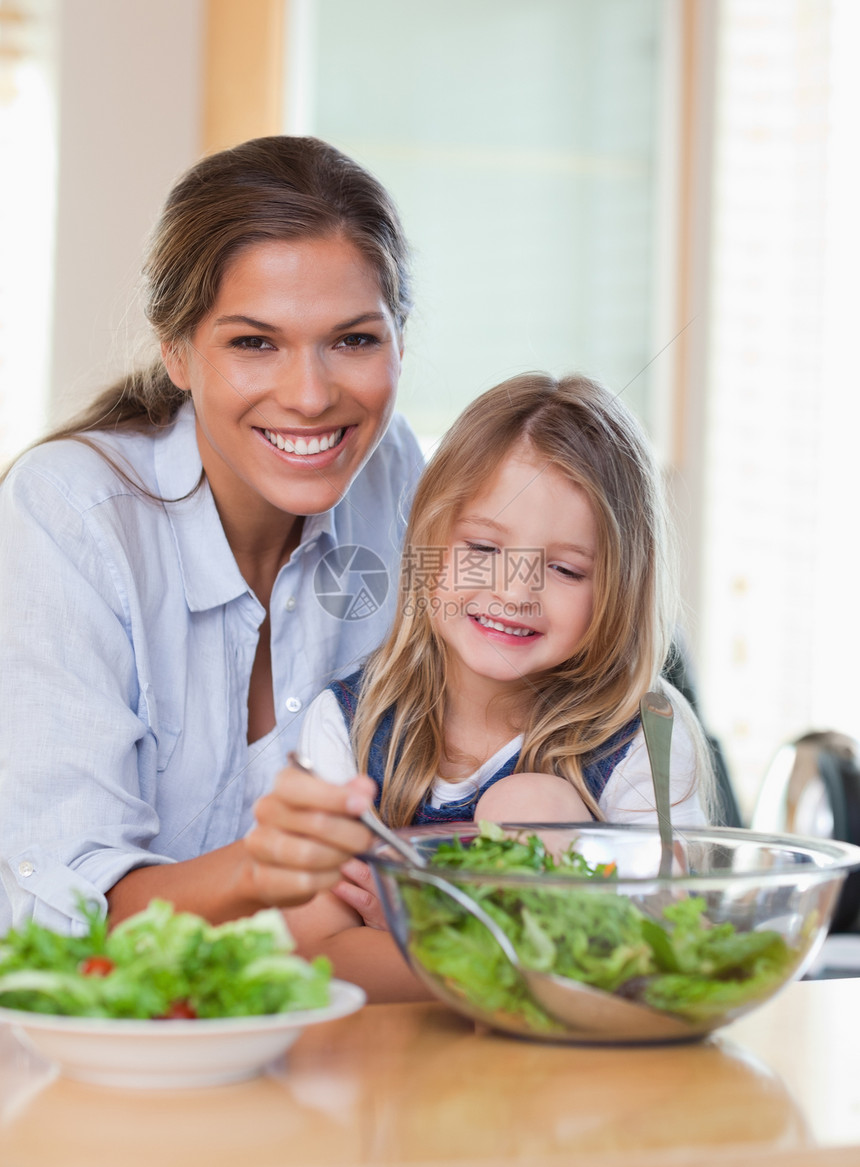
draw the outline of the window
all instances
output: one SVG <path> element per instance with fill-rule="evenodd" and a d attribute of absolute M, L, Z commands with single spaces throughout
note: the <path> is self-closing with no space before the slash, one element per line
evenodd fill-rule
<path fill-rule="evenodd" d="M 652 420 L 653 355 L 668 340 L 661 316 L 659 213 L 664 160 L 660 154 L 664 59 L 667 53 L 661 0 L 482 0 L 391 3 L 387 0 L 367 0 L 357 21 L 351 0 L 304 0 L 291 6 L 288 130 L 325 137 L 370 168 L 395 195 L 415 250 L 417 309 L 409 330 L 400 404 L 421 436 L 433 437 L 442 432 L 470 399 L 502 378 L 533 368 L 587 372 L 621 391 L 646 420 Z"/>
<path fill-rule="evenodd" d="M 5 178 L 0 184 L 0 466 L 42 431 L 45 425 L 49 366 L 49 337 L 56 158 L 53 80 L 54 0 L 19 0 L 14 4 L 0 4 L 0 150 Z"/>
<path fill-rule="evenodd" d="M 860 176 L 856 145 L 860 137 L 860 80 L 855 49 L 860 40 L 860 8 L 854 0 L 722 0 L 717 66 L 714 202 L 707 384 L 702 592 L 699 605 L 699 663 L 708 719 L 728 750 L 735 783 L 748 805 L 779 743 L 813 729 L 833 729 L 860 737 L 860 647 L 857 452 L 860 417 L 856 347 L 856 273 L 860 264 Z"/>

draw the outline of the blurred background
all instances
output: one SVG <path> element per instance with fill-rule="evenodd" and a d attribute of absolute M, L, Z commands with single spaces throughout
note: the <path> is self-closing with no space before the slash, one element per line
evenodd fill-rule
<path fill-rule="evenodd" d="M 0 460 L 4 461 L 138 356 L 146 335 L 134 294 L 143 244 L 171 182 L 202 154 L 263 133 L 312 133 L 329 140 L 373 170 L 395 195 L 414 248 L 417 310 L 409 326 L 401 405 L 428 449 L 467 401 L 499 380 L 529 368 L 586 372 L 623 394 L 653 436 L 666 474 L 682 539 L 685 631 L 706 725 L 723 747 L 737 796 L 748 817 L 764 774 L 782 743 L 814 729 L 860 736 L 860 636 L 856 466 L 860 413 L 856 344 L 860 255 L 860 69 L 860 3 L 853 0 L 275 0 L 0 0 Z"/>

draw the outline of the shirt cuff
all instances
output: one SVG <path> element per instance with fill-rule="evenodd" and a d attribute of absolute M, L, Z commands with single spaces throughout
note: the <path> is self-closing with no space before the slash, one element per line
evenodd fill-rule
<path fill-rule="evenodd" d="M 20 927 L 31 919 L 43 926 L 62 933 L 82 934 L 87 928 L 83 907 L 95 906 L 103 913 L 107 912 L 106 893 L 128 872 L 140 866 L 163 865 L 176 862 L 171 858 L 144 851 L 122 851 L 106 849 L 95 852 L 79 860 L 74 868 L 62 864 L 38 847 L 30 847 L 0 863 L 0 876 L 9 904 L 6 913 L 0 904 L 0 926 Z"/>

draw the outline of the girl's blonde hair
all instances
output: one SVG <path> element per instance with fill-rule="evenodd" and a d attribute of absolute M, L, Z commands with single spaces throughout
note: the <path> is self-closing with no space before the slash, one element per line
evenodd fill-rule
<path fill-rule="evenodd" d="M 478 397 L 449 429 L 419 482 L 406 533 L 396 616 L 389 637 L 367 662 L 352 734 L 359 770 L 366 770 L 373 736 L 387 710 L 396 708 L 380 803 L 383 819 L 396 826 L 408 825 L 430 789 L 443 756 L 447 648 L 435 630 L 431 612 L 434 580 L 416 568 L 424 549 L 447 547 L 456 518 L 512 452 L 552 466 L 585 493 L 592 508 L 599 538 L 593 578 L 593 616 L 575 655 L 555 669 L 527 679 L 534 696 L 524 729 L 524 741 L 517 768 L 521 772 L 552 772 L 570 780 L 596 818 L 601 814 L 583 779 L 583 764 L 600 757 L 601 748 L 637 714 L 640 697 L 655 684 L 669 652 L 676 614 L 676 588 L 661 481 L 647 439 L 635 418 L 613 393 L 583 376 L 554 377 L 538 372 L 515 376 Z"/>

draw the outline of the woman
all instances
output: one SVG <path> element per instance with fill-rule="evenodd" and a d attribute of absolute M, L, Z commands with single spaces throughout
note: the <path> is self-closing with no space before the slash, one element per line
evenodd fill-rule
<path fill-rule="evenodd" d="M 380 642 L 395 599 L 386 572 L 398 559 L 403 520 L 421 460 L 415 438 L 393 410 L 410 301 L 406 246 L 396 210 L 377 181 L 341 153 L 313 138 L 270 137 L 206 158 L 181 179 L 169 197 L 145 259 L 146 311 L 161 347 L 161 363 L 112 387 L 81 417 L 18 459 L 0 491 L 0 868 L 8 904 L 0 904 L 0 928 L 30 918 L 63 930 L 76 928 L 82 900 L 97 901 L 119 920 L 158 895 L 217 922 L 270 905 L 297 904 L 336 882 L 341 863 L 369 840 L 355 816 L 369 805 L 371 787 L 361 778 L 341 790 L 282 769 L 307 701 Z"/>

